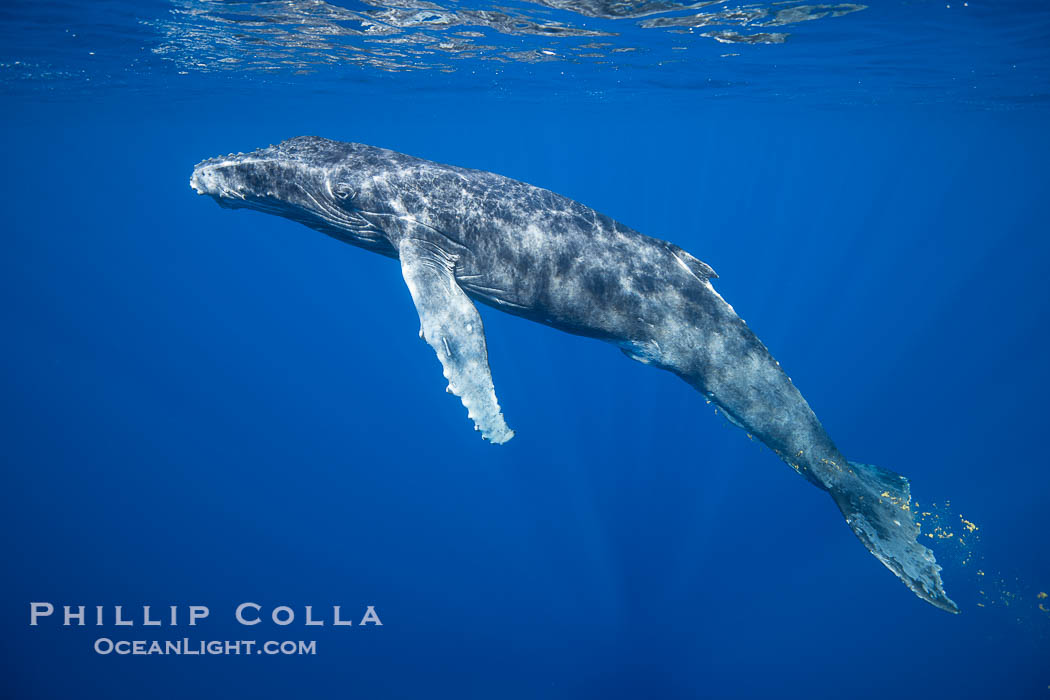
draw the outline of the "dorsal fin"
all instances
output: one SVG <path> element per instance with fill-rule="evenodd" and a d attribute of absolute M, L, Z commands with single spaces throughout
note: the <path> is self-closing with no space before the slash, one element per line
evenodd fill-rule
<path fill-rule="evenodd" d="M 707 264 L 696 258 L 680 247 L 672 243 L 667 243 L 668 248 L 676 258 L 680 264 L 695 276 L 702 281 L 706 281 L 709 279 L 718 278 L 717 273 Z"/>

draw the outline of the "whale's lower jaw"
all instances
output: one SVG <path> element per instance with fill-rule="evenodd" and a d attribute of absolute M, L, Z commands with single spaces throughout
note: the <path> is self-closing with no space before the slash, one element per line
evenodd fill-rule
<path fill-rule="evenodd" d="M 227 208 L 233 209 L 246 207 L 244 196 L 227 189 L 210 177 L 207 172 L 199 169 L 193 172 L 189 182 L 191 188 L 199 195 L 211 197 L 218 205 Z"/>

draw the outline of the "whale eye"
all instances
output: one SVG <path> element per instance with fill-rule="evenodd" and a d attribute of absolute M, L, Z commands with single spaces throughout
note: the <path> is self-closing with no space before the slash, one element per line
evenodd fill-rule
<path fill-rule="evenodd" d="M 341 200 L 352 199 L 356 196 L 356 192 L 346 183 L 337 183 L 332 186 L 332 192 L 335 197 Z"/>

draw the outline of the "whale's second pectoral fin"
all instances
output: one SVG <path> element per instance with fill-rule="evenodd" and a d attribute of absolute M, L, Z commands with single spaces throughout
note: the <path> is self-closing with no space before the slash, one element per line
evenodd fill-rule
<path fill-rule="evenodd" d="M 473 303 L 459 286 L 453 274 L 455 259 L 430 241 L 406 237 L 398 247 L 403 275 L 420 317 L 422 336 L 435 351 L 443 366 L 449 390 L 460 398 L 483 438 L 498 444 L 505 443 L 515 435 L 503 418 L 495 393 L 488 362 L 486 342 L 481 317 Z"/>

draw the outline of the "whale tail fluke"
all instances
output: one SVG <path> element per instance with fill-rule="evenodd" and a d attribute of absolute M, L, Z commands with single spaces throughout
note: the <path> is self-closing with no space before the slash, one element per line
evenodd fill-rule
<path fill-rule="evenodd" d="M 832 490 L 832 495 L 854 533 L 875 556 L 894 573 L 920 598 L 948 612 L 959 613 L 958 607 L 945 593 L 939 573 L 941 568 L 936 562 L 933 552 L 918 542 L 921 529 L 913 517 L 909 483 L 905 477 L 877 466 L 850 462 L 851 470 L 856 477 L 847 488 Z"/>

